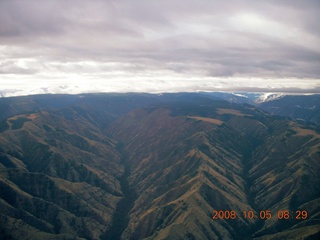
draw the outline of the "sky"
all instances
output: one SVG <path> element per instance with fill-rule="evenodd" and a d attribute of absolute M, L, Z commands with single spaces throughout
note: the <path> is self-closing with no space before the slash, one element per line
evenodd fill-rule
<path fill-rule="evenodd" d="M 32 94 L 56 93 L 128 92 L 228 91 L 320 93 L 320 0 L 303 1 L 299 0 L 258 0 L 231 0 L 227 1 L 209 0 L 130 0 L 0 0 L 0 97 L 15 96 Z"/>

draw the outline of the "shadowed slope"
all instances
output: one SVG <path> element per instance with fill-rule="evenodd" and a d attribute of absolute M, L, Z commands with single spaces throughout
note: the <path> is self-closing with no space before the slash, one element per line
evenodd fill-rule
<path fill-rule="evenodd" d="M 96 128 L 78 115 L 76 121 L 66 120 L 64 116 L 43 112 L 37 114 L 16 116 L 12 121 L 17 121 L 21 118 L 30 120 L 21 123 L 19 127 L 14 128 L 14 124 L 0 135 L 1 151 L 0 155 L 1 217 L 1 228 L 3 233 L 16 239 L 31 236 L 35 239 L 52 238 L 71 238 L 75 236 L 91 239 L 97 239 L 111 222 L 115 207 L 122 195 L 119 183 L 115 177 L 122 174 L 123 168 L 120 164 L 120 156 L 114 148 L 115 142 L 99 134 Z M 10 118 L 6 121 L 10 123 Z"/>
<path fill-rule="evenodd" d="M 204 117 L 201 112 L 197 115 L 192 108 L 171 108 L 167 106 L 163 108 L 152 108 L 134 111 L 111 125 L 107 132 L 119 141 L 124 143 L 132 165 L 131 186 L 135 188 L 139 196 L 130 212 L 131 218 L 128 228 L 122 235 L 123 239 L 148 237 L 159 239 L 176 237 L 181 238 L 209 239 L 216 238 L 251 238 L 299 227 L 311 225 L 308 232 L 301 232 L 301 236 L 308 236 L 316 232 L 319 225 L 314 222 L 319 204 L 319 192 L 318 185 L 312 185 L 320 180 L 317 174 L 319 163 L 316 159 L 319 155 L 319 139 L 315 133 L 312 141 L 307 140 L 308 136 L 302 136 L 298 134 L 287 135 L 296 128 L 287 121 L 271 117 L 253 108 L 245 108 L 227 109 L 231 106 L 219 107 L 215 110 L 211 108 Z M 274 213 L 283 208 L 293 211 L 303 208 L 309 204 L 310 218 L 303 221 L 278 221 L 276 216 L 269 220 L 245 219 L 240 214 L 245 210 L 254 210 L 257 216 L 261 210 L 270 210 Z M 235 210 L 240 216 L 235 220 L 212 220 L 211 211 L 215 210 Z M 312 169 L 302 168 L 290 168 L 289 165 L 308 165 Z M 207 121 L 208 117 L 220 120 L 219 124 Z M 311 189 L 308 194 L 301 193 L 302 189 Z M 312 181 L 306 181 L 304 175 L 312 178 Z M 300 150 L 296 146 L 306 146 Z M 283 165 L 283 170 L 278 168 Z"/>
<path fill-rule="evenodd" d="M 19 111 L 0 123 L 0 233 L 3 238 L 64 239 L 104 239 L 110 236 L 123 239 L 261 239 L 302 238 L 311 239 L 319 236 L 319 185 L 320 156 L 319 129 L 314 125 L 302 125 L 284 118 L 270 115 L 250 105 L 241 105 L 199 97 L 195 94 L 172 94 L 158 96 L 125 95 L 113 96 L 96 95 L 81 97 L 70 105 L 59 108 L 49 101 L 41 107 L 52 109 L 48 111 L 29 112 Z M 294 215 L 296 210 L 308 210 L 308 219 L 277 220 L 277 211 L 286 209 Z M 261 210 L 271 210 L 273 217 L 267 220 L 243 218 L 242 211 L 253 210 L 257 217 Z M 212 219 L 212 210 L 234 210 L 238 214 L 236 219 Z M 145 108 L 139 108 L 148 104 L 148 99 L 156 102 Z M 118 110 L 115 104 L 120 99 Z M 13 105 L 12 113 L 18 109 Z M 22 102 L 18 99 L 19 110 Z M 124 116 L 127 111 L 137 108 Z"/>

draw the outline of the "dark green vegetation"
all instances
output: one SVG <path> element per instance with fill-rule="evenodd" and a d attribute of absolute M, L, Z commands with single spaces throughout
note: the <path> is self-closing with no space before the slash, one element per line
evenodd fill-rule
<path fill-rule="evenodd" d="M 70 96 L 55 95 L 0 99 L 1 119 L 0 132 L 0 235 L 2 239 L 240 239 L 313 239 L 320 235 L 320 133 L 317 124 L 299 123 L 287 118 L 269 114 L 252 105 L 230 103 L 226 101 L 208 98 L 206 94 L 181 94 L 156 95 L 140 94 L 107 94 Z M 284 209 L 290 210 L 294 216 L 296 210 L 308 210 L 308 219 L 299 219 L 277 220 L 277 212 Z M 246 219 L 240 214 L 251 209 L 258 215 L 261 210 L 270 210 L 274 217 L 268 220 Z M 238 215 L 237 219 L 212 220 L 212 210 L 235 210 Z"/>
<path fill-rule="evenodd" d="M 116 209 L 113 216 L 113 220 L 112 224 L 105 234 L 100 239 L 120 239 L 121 235 L 127 226 L 129 221 L 129 211 L 132 209 L 134 202 L 137 198 L 136 192 L 134 190 L 130 185 L 128 181 L 128 177 L 129 177 L 131 173 L 130 168 L 130 163 L 128 163 L 128 155 L 127 157 L 121 143 L 116 148 L 122 155 L 121 163 L 125 166 L 123 175 L 118 178 L 122 191 L 124 195 L 122 199 L 117 203 Z"/>
<path fill-rule="evenodd" d="M 292 118 L 315 123 L 320 125 L 320 95 L 313 95 L 309 96 L 285 96 L 279 99 L 272 101 L 265 102 L 260 104 L 261 108 L 273 114 L 283 116 L 287 116 Z"/>

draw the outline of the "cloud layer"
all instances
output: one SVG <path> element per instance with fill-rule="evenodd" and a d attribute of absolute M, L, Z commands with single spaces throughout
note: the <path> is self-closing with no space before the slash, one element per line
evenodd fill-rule
<path fill-rule="evenodd" d="M 40 1 L 34 0 L 2 0 L 0 6 L 0 91 L 14 92 L 31 91 L 38 93 L 42 91 L 76 91 L 80 92 L 103 91 L 169 91 L 227 89 L 275 89 L 318 92 L 320 85 L 320 35 L 319 18 L 320 2 L 316 0 L 304 1 L 251 1 L 247 0 L 219 1 L 202 0 L 198 1 L 180 0 L 149 1 L 145 0 L 130 1 L 96 0 L 71 0 L 67 1 L 57 0 Z"/>

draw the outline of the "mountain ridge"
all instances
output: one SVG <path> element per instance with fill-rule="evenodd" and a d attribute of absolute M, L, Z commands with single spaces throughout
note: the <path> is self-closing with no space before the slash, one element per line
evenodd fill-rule
<path fill-rule="evenodd" d="M 143 128 L 147 127 L 147 128 L 151 127 L 146 124 L 142 123 L 136 119 L 129 119 L 128 121 L 128 118 L 133 117 L 141 117 L 141 110 L 138 111 L 140 112 L 135 115 L 136 114 L 132 114 L 129 116 L 124 117 L 124 121 L 127 122 L 138 123 L 138 127 L 137 125 L 132 125 L 133 129 L 136 129 L 132 132 L 129 128 L 129 131 L 127 128 L 123 129 L 118 129 L 111 126 L 109 127 L 112 127 L 114 132 L 118 135 L 120 134 L 121 136 L 121 131 L 126 132 L 132 133 L 135 137 L 133 141 L 135 146 L 138 145 L 138 146 L 142 145 L 141 143 L 137 142 L 137 133 L 139 133 L 139 127 L 140 123 L 142 127 L 143 124 Z M 225 111 L 227 112 L 218 115 L 230 115 L 230 112 L 233 113 L 231 115 L 235 115 L 235 118 L 238 118 L 236 119 L 229 119 L 225 117 L 224 118 L 224 119 L 228 119 L 229 123 L 231 123 L 231 125 L 237 126 L 238 123 L 242 124 L 242 126 L 240 129 L 247 129 L 247 131 L 251 131 L 250 126 L 252 127 L 252 123 L 248 123 L 248 127 L 246 128 L 243 125 L 243 123 L 239 122 L 239 113 L 236 111 L 229 111 L 229 112 Z M 266 208 L 271 206 L 264 204 L 262 204 L 261 199 L 259 204 L 261 205 L 260 209 L 264 207 Z M 154 147 L 151 151 L 153 152 L 157 150 L 155 149 L 164 149 L 166 148 L 162 146 L 160 147 Z M 153 182 L 156 180 L 152 180 L 152 176 L 155 174 L 150 174 L 152 175 L 148 176 L 149 182 Z M 246 145 L 248 144 L 247 142 L 239 140 L 238 140 L 234 142 L 243 142 L 245 146 Z M 233 143 L 228 149 L 232 149 L 232 145 L 233 147 L 237 144 Z M 264 128 L 262 123 L 260 122 L 258 123 L 261 128 Z M 158 119 L 151 121 L 152 123 L 156 123 Z M 118 124 L 122 127 L 126 125 L 122 123 Z M 318 193 L 319 191 L 319 189 L 315 189 L 315 191 L 313 192 Z M 139 160 L 139 157 L 135 156 L 132 157 Z M 184 126 L 181 123 L 176 125 L 180 125 L 180 127 Z M 140 158 L 145 159 L 143 158 L 145 155 L 144 153 Z M 130 149 L 130 143 L 129 141 L 128 146 Z M 233 235 L 229 236 L 231 235 L 228 236 L 234 238 L 234 236 Z M 141 129 L 142 134 L 146 131 L 144 130 L 143 132 Z M 220 136 L 219 139 L 223 138 L 223 136 Z M 124 138 L 122 139 L 120 136 L 120 141 L 123 140 Z M 219 116 L 217 117 L 221 118 L 224 116 Z M 249 119 L 246 119 L 245 121 L 246 123 Z M 155 129 L 154 125 L 153 127 L 152 125 L 152 129 Z M 170 141 L 166 144 L 170 145 Z M 138 182 L 141 182 L 142 178 L 141 180 L 140 178 Z M 152 194 L 148 193 L 148 197 L 149 196 Z M 139 219 L 139 223 L 140 222 L 143 220 Z M 163 112 L 161 113 L 162 117 L 163 117 Z M 233 132 L 238 132 L 234 130 L 233 128 Z M 241 133 L 237 134 L 235 135 L 241 135 Z M 318 148 L 319 147 L 319 143 L 317 143 Z M 136 152 L 135 150 L 131 150 L 131 151 Z M 125 138 L 128 138 L 127 134 Z M 252 148 L 255 148 L 255 146 L 252 146 Z M 166 122 L 170 125 L 167 120 Z M 213 237 L 218 237 L 216 236 L 210 236 Z M 249 116 L 247 116 L 247 118 L 251 117 Z M 254 132 L 250 134 L 255 134 Z M 269 121 L 267 118 L 266 121 Z M 235 136 L 234 139 L 237 139 Z M 161 168 L 162 168 L 162 166 L 158 167 Z M 192 234 L 190 233 L 185 233 L 188 234 Z M 199 153 L 202 154 L 203 157 L 203 153 Z M 243 189 L 245 188 L 243 185 Z M 253 209 L 252 205 L 251 208 L 252 209 Z M 143 161 L 144 162 L 146 160 L 143 160 Z M 246 115 L 244 114 L 243 114 L 244 116 Z M 236 126 L 235 130 L 237 128 Z M 267 129 L 266 132 L 268 132 Z M 202 134 L 201 138 L 203 136 Z M 260 137 L 258 136 L 257 136 L 258 138 Z M 149 136 L 148 139 L 150 139 Z M 253 140 L 249 141 L 252 142 L 252 141 Z M 177 149 L 177 148 L 178 147 L 174 148 Z M 235 159 L 235 157 L 232 158 Z M 238 161 L 241 162 L 241 160 Z M 138 168 L 141 169 L 141 168 L 142 167 Z M 146 169 L 146 167 L 143 168 Z M 200 238 L 200 236 L 197 237 Z M 157 135 L 159 134 L 154 134 Z M 147 144 L 149 143 L 144 143 Z M 165 236 L 168 237 L 170 236 Z"/>
<path fill-rule="evenodd" d="M 320 145 L 319 130 L 317 126 L 296 122 L 284 117 L 273 116 L 252 105 L 231 103 L 194 94 L 171 94 L 162 96 L 143 96 L 127 95 L 117 96 L 108 103 L 111 97 L 89 96 L 89 102 L 82 98 L 81 102 L 55 109 L 48 103 L 48 108 L 27 113 L 23 109 L 1 122 L 7 126 L 0 131 L 0 172 L 1 194 L 0 203 L 2 207 L 0 230 L 7 238 L 17 239 L 23 236 L 32 236 L 36 239 L 48 238 L 69 239 L 76 237 L 87 239 L 107 239 L 114 235 L 122 239 L 162 239 L 166 238 L 187 239 L 210 239 L 215 238 L 244 239 L 270 239 L 283 237 L 310 238 L 319 232 L 319 163 Z M 296 210 L 308 210 L 309 217 L 304 220 L 278 220 L 276 214 L 283 209 L 289 209 L 294 215 Z M 243 218 L 243 211 L 253 210 L 257 217 L 261 211 L 270 210 L 274 216 L 267 220 Z M 213 210 L 221 211 L 234 210 L 237 214 L 236 220 L 227 219 L 213 220 Z M 111 103 L 119 102 L 124 105 L 117 109 Z M 123 205 L 128 205 L 128 209 L 119 213 Z M 122 227 L 117 223 L 121 218 L 123 222 Z M 124 221 L 128 215 L 128 224 Z"/>

